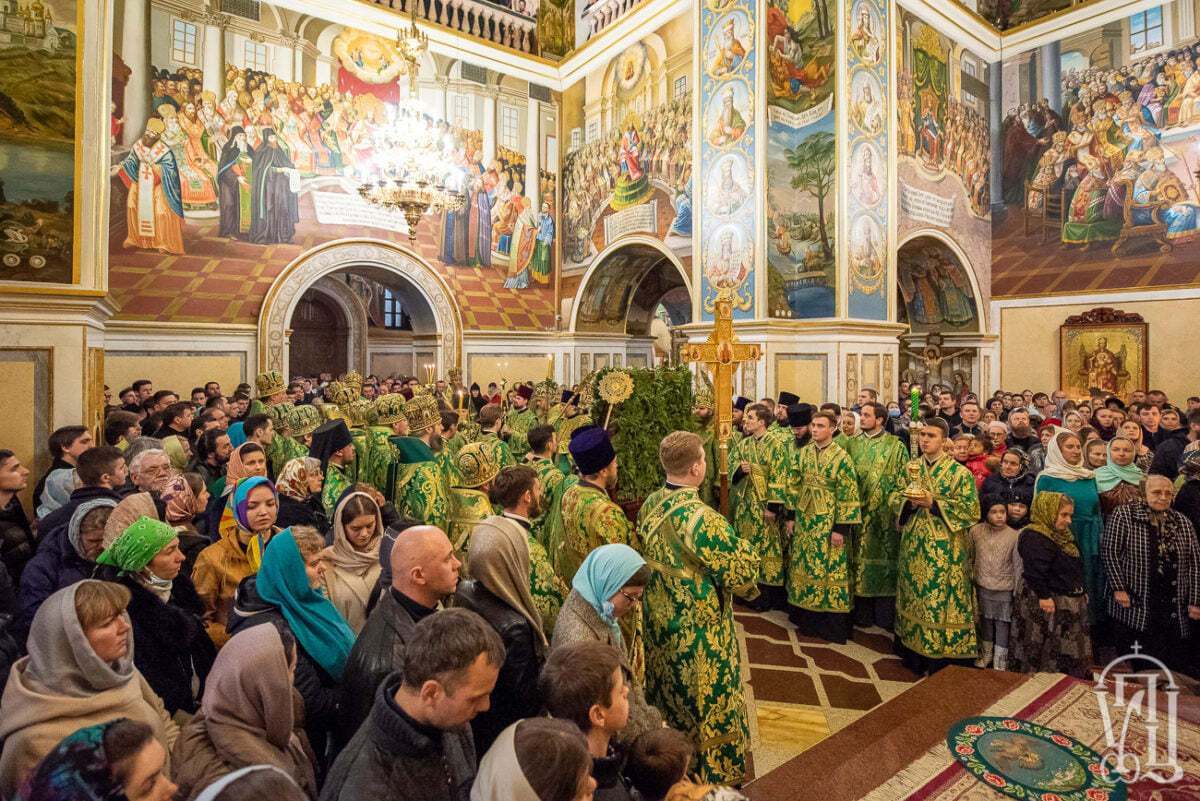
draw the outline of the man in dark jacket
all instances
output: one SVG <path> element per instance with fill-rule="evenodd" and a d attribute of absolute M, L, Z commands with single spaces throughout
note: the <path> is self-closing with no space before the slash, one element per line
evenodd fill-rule
<path fill-rule="evenodd" d="M 406 651 L 402 670 L 390 676 L 379 689 L 370 716 L 337 759 L 327 777 L 319 801 L 373 801 L 382 797 L 394 801 L 469 801 L 477 760 L 469 721 L 487 708 L 504 658 L 504 647 L 492 627 L 479 616 L 465 609 L 450 609 L 428 616 L 416 624 Z"/>
<path fill-rule="evenodd" d="M 1187 415 L 1187 427 L 1162 432 L 1159 444 L 1154 446 L 1154 459 L 1147 473 L 1167 476 L 1173 480 L 1177 477 L 1182 464 L 1184 451 L 1191 442 L 1200 440 L 1200 411 L 1193 411 Z"/>
<path fill-rule="evenodd" d="M 389 555 L 391 583 L 370 615 L 347 660 L 342 679 L 342 700 L 338 717 L 336 736 L 339 746 L 348 742 L 370 713 L 377 690 L 387 676 L 402 667 L 407 642 L 411 640 L 417 623 L 436 612 L 440 603 L 457 589 L 461 565 L 446 534 L 439 527 L 422 525 L 408 528 L 396 539 Z"/>

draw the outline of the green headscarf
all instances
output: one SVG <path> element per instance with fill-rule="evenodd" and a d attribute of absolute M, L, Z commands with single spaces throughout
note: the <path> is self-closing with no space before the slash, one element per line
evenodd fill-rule
<path fill-rule="evenodd" d="M 1120 440 L 1130 443 L 1136 457 L 1136 444 L 1127 438 L 1118 436 L 1113 438 L 1107 445 L 1107 463 L 1095 471 L 1095 476 L 1098 492 L 1102 493 L 1117 487 L 1122 481 L 1139 487 L 1145 476 L 1144 472 L 1137 466 L 1136 461 L 1124 466 L 1118 465 L 1113 461 L 1111 448 L 1114 441 Z"/>
<path fill-rule="evenodd" d="M 1061 530 L 1054 528 L 1058 513 L 1064 502 L 1074 504 L 1073 500 L 1064 494 L 1055 492 L 1040 492 L 1035 495 L 1030 511 L 1030 521 L 1026 528 L 1036 531 L 1051 540 L 1065 553 L 1070 556 L 1079 556 L 1080 552 L 1069 526 Z"/>
<path fill-rule="evenodd" d="M 177 536 L 175 529 L 166 523 L 143 515 L 127 528 L 97 559 L 97 564 L 113 566 L 126 573 L 137 573 L 143 570 L 155 556 Z"/>

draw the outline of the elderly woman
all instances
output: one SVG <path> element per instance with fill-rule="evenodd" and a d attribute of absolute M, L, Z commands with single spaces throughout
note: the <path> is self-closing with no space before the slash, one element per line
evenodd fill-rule
<path fill-rule="evenodd" d="M 178 787 L 170 781 L 167 772 L 168 752 L 154 736 L 154 730 L 147 724 L 126 719 L 119 719 L 82 728 L 67 736 L 42 760 L 23 786 L 18 797 L 22 801 L 88 801 L 103 799 L 107 801 L 171 801 Z"/>
<path fill-rule="evenodd" d="M 1170 668 L 1200 679 L 1200 666 L 1189 652 L 1200 635 L 1200 550 L 1193 527 L 1185 516 L 1170 507 L 1175 496 L 1174 484 L 1166 476 L 1150 475 L 1145 479 L 1145 499 L 1118 507 L 1108 519 L 1102 542 L 1102 553 L 1111 594 L 1108 600 L 1108 610 L 1114 621 L 1120 653 L 1130 653 L 1135 641 L 1140 643 L 1142 652 L 1162 660 Z"/>
<path fill-rule="evenodd" d="M 992 454 L 997 457 L 1002 456 L 1007 449 L 1007 439 L 1009 431 L 1008 427 L 1005 423 L 998 421 L 989 422 L 986 429 L 987 435 L 992 447 Z"/>
<path fill-rule="evenodd" d="M 133 630 L 136 665 L 152 688 L 161 697 L 168 712 L 190 714 L 196 710 L 199 695 L 216 654 L 215 647 L 204 629 L 202 618 L 204 607 L 190 579 L 179 574 L 184 561 L 177 532 L 169 525 L 147 514 L 120 530 L 106 529 L 106 548 L 97 561 L 107 569 L 104 577 L 126 586 L 131 595 L 128 611 Z"/>
<path fill-rule="evenodd" d="M 179 732 L 165 711 L 161 701 L 135 667 L 130 623 L 126 610 L 130 597 L 128 589 L 108 582 L 87 580 L 63 588 L 45 600 L 34 619 L 27 644 L 29 654 L 13 666 L 0 707 L 0 740 L 4 745 L 0 758 L 0 797 L 10 798 L 35 767 L 64 737 L 83 727 L 125 717 L 149 725 L 160 744 L 169 749 Z"/>
<path fill-rule="evenodd" d="M 329 531 L 329 522 L 320 499 L 324 478 L 319 459 L 310 457 L 292 459 L 285 463 L 279 474 L 276 484 L 280 504 L 277 524 L 282 528 L 298 525 L 312 526 L 324 534 Z"/>
<path fill-rule="evenodd" d="M 1135 464 L 1135 444 L 1123 436 L 1116 436 L 1107 443 L 1106 464 L 1095 471 L 1095 477 L 1103 515 L 1106 520 L 1117 507 L 1130 503 L 1140 502 L 1143 498 L 1141 486 L 1146 474 Z"/>
<path fill-rule="evenodd" d="M 1010 668 L 1020 672 L 1061 672 L 1087 679 L 1092 658 L 1083 559 L 1070 527 L 1075 502 L 1066 494 L 1042 491 L 1035 497 L 1028 526 L 1019 534 L 1018 550 L 1022 563 L 1022 579 L 1015 599 Z"/>
<path fill-rule="evenodd" d="M 1099 495 L 1093 471 L 1084 466 L 1082 442 L 1075 433 L 1057 427 L 1048 441 L 1046 463 L 1035 483 L 1035 496 L 1042 492 L 1058 492 L 1070 497 L 1073 502 L 1071 527 L 1082 558 L 1090 607 L 1090 621 L 1093 625 L 1104 620 L 1104 574 L 1099 555 L 1099 543 L 1103 524 L 1101 516 Z"/>
<path fill-rule="evenodd" d="M 199 553 L 193 572 L 193 580 L 197 591 L 205 606 L 205 617 L 208 634 L 219 648 L 228 638 L 226 626 L 238 584 L 247 576 L 257 572 L 267 543 L 277 530 L 275 526 L 278 502 L 274 485 L 264 476 L 254 476 L 240 481 L 229 497 L 230 520 L 222 520 L 219 539 Z"/>
<path fill-rule="evenodd" d="M 642 598 L 651 573 L 643 558 L 632 548 L 623 544 L 608 544 L 596 548 L 584 559 L 572 582 L 572 589 L 559 614 L 551 642 L 551 650 L 585 640 L 593 640 L 613 646 L 622 655 L 629 695 L 630 715 L 628 724 L 618 737 L 622 743 L 630 743 L 642 733 L 662 726 L 662 714 L 645 700 L 643 688 L 635 683 L 618 621 L 627 614 L 640 614 Z"/>
<path fill-rule="evenodd" d="M 365 624 L 371 601 L 378 589 L 381 566 L 379 553 L 384 527 L 379 507 L 370 495 L 360 492 L 350 492 L 340 501 L 334 513 L 333 543 L 328 552 L 329 569 L 325 572 L 325 589 L 329 599 L 357 636 Z"/>
<path fill-rule="evenodd" d="M 217 658 L 204 693 L 199 713 L 184 727 L 172 756 L 179 790 L 176 799 L 190 801 L 213 782 L 250 765 L 269 764 L 285 772 L 313 798 L 317 792 L 313 759 L 294 713 L 294 691 L 291 675 L 297 657 L 294 637 L 270 625 L 256 626 L 232 638 Z"/>

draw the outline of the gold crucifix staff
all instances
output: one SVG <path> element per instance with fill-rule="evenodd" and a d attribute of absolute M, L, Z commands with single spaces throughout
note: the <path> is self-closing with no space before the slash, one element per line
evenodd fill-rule
<path fill-rule="evenodd" d="M 692 343 L 684 346 L 683 361 L 704 363 L 712 375 L 715 412 L 713 419 L 718 446 L 718 470 L 720 478 L 720 510 L 723 515 L 729 516 L 728 441 L 732 432 L 733 372 L 741 364 L 758 360 L 762 355 L 760 345 L 739 342 L 733 329 L 732 318 L 732 289 L 721 288 L 715 301 L 714 328 L 705 343 Z"/>

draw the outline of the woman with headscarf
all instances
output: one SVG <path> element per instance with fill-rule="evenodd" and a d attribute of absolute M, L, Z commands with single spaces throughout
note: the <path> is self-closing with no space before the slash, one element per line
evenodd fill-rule
<path fill-rule="evenodd" d="M 309 796 L 305 794 L 290 775 L 272 765 L 262 764 L 248 766 L 237 770 L 210 784 L 196 797 L 196 801 L 260 801 L 268 798 L 274 801 L 309 801 Z"/>
<path fill-rule="evenodd" d="M 125 586 L 132 595 L 127 611 L 132 625 L 137 667 L 161 699 L 169 713 L 193 713 L 216 654 L 215 648 L 204 628 L 202 618 L 204 607 L 189 578 L 180 574 L 184 558 L 175 529 L 153 517 L 143 516 L 121 531 L 106 529 L 106 547 L 96 562 L 106 568 L 103 577 Z"/>
<path fill-rule="evenodd" d="M 68 502 L 71 494 L 75 488 L 75 468 L 61 468 L 51 471 L 46 478 L 36 511 L 36 516 L 39 520 L 45 517 Z"/>
<path fill-rule="evenodd" d="M 168 457 L 171 468 L 177 472 L 183 472 L 191 458 L 191 446 L 183 436 L 169 436 L 162 439 L 163 449 Z"/>
<path fill-rule="evenodd" d="M 258 571 L 266 544 L 277 531 L 275 525 L 278 508 L 277 494 L 271 481 L 261 475 L 240 480 L 228 499 L 232 522 L 222 521 L 219 539 L 200 552 L 193 570 L 193 582 L 205 606 L 205 619 L 208 633 L 219 649 L 228 638 L 226 626 L 238 585 L 245 577 Z"/>
<path fill-rule="evenodd" d="M 329 567 L 325 574 L 325 589 L 329 599 L 357 636 L 365 624 L 372 600 L 378 589 L 381 570 L 379 555 L 384 526 L 379 507 L 371 496 L 362 492 L 351 492 L 340 501 L 334 515 L 333 528 L 333 543 L 329 551 Z"/>
<path fill-rule="evenodd" d="M 244 429 L 244 424 L 241 420 L 230 424 L 226 431 L 230 439 L 230 446 L 235 449 L 239 447 L 247 441 L 247 436 Z"/>
<path fill-rule="evenodd" d="M 234 636 L 249 628 L 271 623 L 293 634 L 298 642 L 294 683 L 304 702 L 304 724 L 319 764 L 326 765 L 328 736 L 336 722 L 340 680 L 356 635 L 321 591 L 325 574 L 325 545 L 323 537 L 311 527 L 297 527 L 279 533 L 267 548 L 260 571 L 240 584 L 229 624 L 230 634 Z"/>
<path fill-rule="evenodd" d="M 1126 438 L 1133 442 L 1136 450 L 1135 463 L 1141 470 L 1148 471 L 1154 459 L 1154 452 L 1150 444 L 1144 441 L 1144 430 L 1138 420 L 1125 420 L 1118 428 L 1118 435 Z"/>
<path fill-rule="evenodd" d="M 0 741 L 4 742 L 0 762 L 0 797 L 10 798 L 39 762 L 65 737 L 80 728 L 124 717 L 145 723 L 153 729 L 155 738 L 167 749 L 173 744 L 178 732 L 159 699 L 134 665 L 134 649 L 126 607 L 130 598 L 128 589 L 108 582 L 85 580 L 62 589 L 47 598 L 36 614 L 27 643 L 28 653 L 13 666 L 0 706 Z"/>
<path fill-rule="evenodd" d="M 1074 509 L 1071 520 L 1071 528 L 1083 562 L 1086 588 L 1090 606 L 1089 621 L 1093 629 L 1104 620 L 1104 573 L 1099 554 L 1100 537 L 1103 530 L 1099 495 L 1093 471 L 1084 466 L 1082 442 L 1076 434 L 1056 427 L 1047 445 L 1046 465 L 1035 481 L 1035 496 L 1042 492 L 1057 492 L 1065 495 L 1073 501 Z"/>
<path fill-rule="evenodd" d="M 979 489 L 980 496 L 995 495 L 1006 496 L 1013 493 L 1026 496 L 1026 505 L 1031 502 L 1034 490 L 1035 476 L 1029 472 L 1028 458 L 1022 449 L 1014 446 L 1003 451 L 999 458 L 999 467 L 985 478 Z"/>
<path fill-rule="evenodd" d="M 219 532 L 221 526 L 225 525 L 233 512 L 227 500 L 239 481 L 252 477 L 268 477 L 268 459 L 264 449 L 256 443 L 248 442 L 235 448 L 231 453 L 227 463 L 225 475 L 215 481 L 210 489 L 212 495 L 205 512 L 209 532 Z"/>
<path fill-rule="evenodd" d="M 645 700 L 644 688 L 636 683 L 618 621 L 628 614 L 640 614 L 642 599 L 651 571 L 637 551 L 625 544 L 607 544 L 594 549 L 582 562 L 572 581 L 572 589 L 561 609 L 552 635 L 551 650 L 585 640 L 593 640 L 613 646 L 621 654 L 629 693 L 629 723 L 619 736 L 621 743 L 631 742 L 644 732 L 662 726 L 662 714 Z"/>
<path fill-rule="evenodd" d="M 506 656 L 491 696 L 491 707 L 471 720 L 477 752 L 484 752 L 503 730 L 516 721 L 540 714 L 541 700 L 537 680 L 548 651 L 548 641 L 542 627 L 541 616 L 532 597 L 530 587 L 530 559 L 527 540 L 519 530 L 495 526 L 479 526 L 472 533 L 468 549 L 468 565 L 472 580 L 462 581 L 454 597 L 454 605 L 464 607 L 479 614 L 498 632 L 505 646 Z"/>
<path fill-rule="evenodd" d="M 1087 679 L 1092 656 L 1083 558 L 1071 529 L 1072 513 L 1076 506 L 1071 497 L 1059 492 L 1042 491 L 1035 496 L 1029 525 L 1019 535 L 1018 551 L 1022 561 L 1022 579 L 1015 599 L 1010 668 L 1018 672 L 1061 672 Z"/>
<path fill-rule="evenodd" d="M 207 521 L 204 514 L 210 495 L 199 473 L 185 473 L 171 477 L 160 495 L 164 508 L 163 519 L 175 528 L 180 540 L 180 547 L 186 557 L 182 574 L 190 576 L 199 553 L 212 542 L 207 535 Z"/>
<path fill-rule="evenodd" d="M 1116 436 L 1107 443 L 1107 455 L 1106 464 L 1095 471 L 1095 478 L 1103 516 L 1106 519 L 1117 507 L 1142 500 L 1141 484 L 1146 474 L 1135 464 L 1136 448 L 1133 442 L 1123 436 Z"/>
<path fill-rule="evenodd" d="M 289 674 L 296 658 L 295 639 L 272 625 L 254 627 L 233 637 L 218 656 L 209 677 L 199 711 L 184 728 L 172 754 L 179 801 L 191 801 L 207 786 L 235 771 L 250 765 L 269 764 L 287 773 L 312 798 L 317 790 L 312 756 L 294 713 L 295 691 Z"/>
<path fill-rule="evenodd" d="M 1007 439 L 1009 432 L 1008 426 L 1003 422 L 997 420 L 988 423 L 986 427 L 987 436 L 992 448 L 991 452 L 993 456 L 1000 457 L 1008 450 Z"/>
<path fill-rule="evenodd" d="M 582 798 L 592 798 L 597 785 L 592 776 L 592 761 L 585 738 L 575 724 L 565 720 L 549 718 L 534 718 L 514 723 L 503 731 L 480 761 L 479 770 L 471 790 L 471 801 L 575 801 Z"/>
<path fill-rule="evenodd" d="M 153 729 L 143 723 L 122 718 L 79 729 L 62 740 L 37 766 L 26 781 L 14 801 L 170 801 L 177 789 L 166 774 L 168 751 L 155 739 Z"/>
<path fill-rule="evenodd" d="M 292 459 L 285 463 L 276 482 L 280 503 L 277 525 L 282 528 L 298 525 L 307 525 L 316 528 L 324 534 L 329 530 L 329 522 L 322 507 L 320 497 L 324 477 L 319 460 L 312 457 Z"/>
<path fill-rule="evenodd" d="M 69 519 L 65 541 L 60 543 L 53 540 L 43 541 L 21 575 L 19 590 L 20 614 L 13 632 L 17 640 L 23 643 L 38 609 L 45 599 L 58 590 L 91 576 L 96 566 L 95 561 L 103 549 L 105 526 L 118 501 L 110 498 L 98 498 L 81 503 Z"/>

